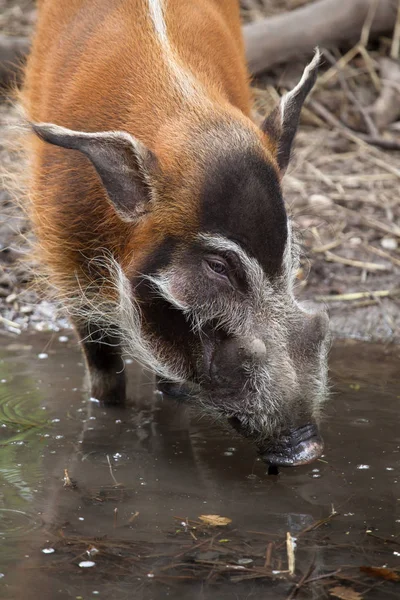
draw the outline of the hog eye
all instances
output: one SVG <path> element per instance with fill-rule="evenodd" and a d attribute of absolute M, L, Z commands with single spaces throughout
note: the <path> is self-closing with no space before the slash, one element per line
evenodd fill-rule
<path fill-rule="evenodd" d="M 227 276 L 228 272 L 228 270 L 227 265 L 223 261 L 216 258 L 207 258 L 206 261 L 208 268 L 218 275 Z"/>

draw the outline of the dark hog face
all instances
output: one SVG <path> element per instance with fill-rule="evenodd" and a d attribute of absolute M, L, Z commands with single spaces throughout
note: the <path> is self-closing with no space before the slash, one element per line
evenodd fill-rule
<path fill-rule="evenodd" d="M 167 393 L 186 396 L 187 401 L 195 403 L 214 417 L 221 417 L 242 434 L 254 440 L 264 460 L 272 464 L 289 466 L 309 463 L 321 454 L 323 446 L 318 430 L 321 407 L 326 398 L 328 321 L 326 315 L 309 313 L 297 303 L 293 293 L 293 285 L 298 265 L 298 254 L 284 206 L 277 174 L 269 163 L 253 155 L 222 163 L 204 187 L 202 197 L 202 228 L 191 241 L 184 244 L 172 238 L 166 239 L 144 266 L 144 274 L 136 281 L 134 294 L 140 297 L 145 326 L 144 335 L 153 341 L 155 352 L 169 373 L 161 374 L 160 387 Z"/>

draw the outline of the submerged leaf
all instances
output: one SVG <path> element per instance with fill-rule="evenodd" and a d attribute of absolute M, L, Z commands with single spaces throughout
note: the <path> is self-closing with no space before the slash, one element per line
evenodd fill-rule
<path fill-rule="evenodd" d="M 226 517 L 222 517 L 219 515 L 200 515 L 199 518 L 202 522 L 206 524 L 214 527 L 219 526 L 225 526 L 232 522 L 232 520 Z"/>
<path fill-rule="evenodd" d="M 342 586 L 335 586 L 329 590 L 331 596 L 333 596 L 342 600 L 362 600 L 362 597 L 360 593 L 356 591 L 351 588 Z"/>
<path fill-rule="evenodd" d="M 400 581 L 400 575 L 394 571 L 388 568 L 383 567 L 379 567 L 361 566 L 360 570 L 368 575 L 379 578 L 391 581 Z"/>

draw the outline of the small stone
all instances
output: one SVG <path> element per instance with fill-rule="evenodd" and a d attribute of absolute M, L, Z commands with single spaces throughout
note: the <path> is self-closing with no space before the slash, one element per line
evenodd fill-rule
<path fill-rule="evenodd" d="M 359 237 L 351 237 L 349 241 L 350 245 L 353 246 L 360 246 L 358 245 L 362 244 L 362 239 Z"/>
<path fill-rule="evenodd" d="M 9 303 L 13 303 L 17 298 L 17 294 L 15 293 L 11 293 L 13 294 L 9 294 L 6 298 L 6 302 Z"/>
<path fill-rule="evenodd" d="M 31 314 L 35 311 L 34 310 L 32 306 L 23 306 L 20 308 L 20 312 L 27 315 Z"/>
<path fill-rule="evenodd" d="M 238 564 L 241 565 L 251 564 L 253 561 L 253 559 L 247 558 L 239 558 L 237 561 Z"/>
<path fill-rule="evenodd" d="M 51 554 L 55 552 L 55 549 L 53 548 L 44 548 L 43 550 L 42 548 L 42 553 L 47 554 Z"/>
<path fill-rule="evenodd" d="M 84 560 L 86 561 L 82 561 L 79 563 L 79 567 L 84 568 L 89 568 L 95 566 L 96 563 L 94 561 Z"/>
<path fill-rule="evenodd" d="M 11 288 L 12 284 L 12 281 L 10 276 L 6 273 L 5 273 L 1 275 L 0 280 L 0 286 L 6 288 Z"/>
<path fill-rule="evenodd" d="M 389 238 L 382 238 L 380 242 L 381 246 L 386 250 L 396 250 L 398 246 L 398 241 L 393 238 L 387 237 Z"/>
<path fill-rule="evenodd" d="M 315 208 L 324 208 L 332 205 L 333 203 L 331 199 L 327 196 L 320 194 L 312 194 L 309 199 L 309 205 Z"/>

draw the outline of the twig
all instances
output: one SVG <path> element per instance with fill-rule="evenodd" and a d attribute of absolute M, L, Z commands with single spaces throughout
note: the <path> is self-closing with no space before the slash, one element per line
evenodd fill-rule
<path fill-rule="evenodd" d="M 363 25 L 359 45 L 366 47 L 368 43 L 371 28 L 376 12 L 378 5 L 379 0 L 374 0 L 370 2 L 370 3 L 365 21 Z"/>
<path fill-rule="evenodd" d="M 294 554 L 295 547 L 295 543 L 290 533 L 291 532 L 287 532 L 286 541 L 286 545 L 288 561 L 288 570 L 290 575 L 294 575 L 295 569 L 295 552 Z"/>
<path fill-rule="evenodd" d="M 327 295 L 323 295 L 315 296 L 315 300 L 321 302 L 351 301 L 367 298 L 381 297 L 379 298 L 396 296 L 400 294 L 400 287 L 399 289 L 385 290 L 370 291 L 349 293 L 345 294 Z"/>
<path fill-rule="evenodd" d="M 64 483 L 64 487 L 72 488 L 76 487 L 76 486 L 72 480 L 70 478 L 68 471 L 69 470 L 65 468 L 64 471 L 64 477 L 63 479 Z"/>
<path fill-rule="evenodd" d="M 308 579 L 313 572 L 315 568 L 316 556 L 314 555 L 313 559 L 309 567 L 305 573 L 303 575 L 299 581 L 294 587 L 289 595 L 286 600 L 293 600 L 304 583 L 306 579 Z"/>
<path fill-rule="evenodd" d="M 326 260 L 330 262 L 334 262 L 348 266 L 352 266 L 358 268 L 365 269 L 371 271 L 387 271 L 391 269 L 391 267 L 375 263 L 369 262 L 360 261 L 342 257 L 333 253 L 329 251 L 325 251 L 325 256 Z"/>
<path fill-rule="evenodd" d="M 318 581 L 324 579 L 333 577 L 337 575 L 341 572 L 341 568 L 338 568 L 337 570 L 327 573 L 316 576 L 309 579 L 306 579 L 303 584 L 304 585 Z"/>
<path fill-rule="evenodd" d="M 359 135 L 360 139 L 369 144 L 388 150 L 400 150 L 400 141 L 393 139 L 389 139 L 379 136 L 366 135 L 361 133 Z"/>
<path fill-rule="evenodd" d="M 266 549 L 265 559 L 264 568 L 270 567 L 271 563 L 272 549 L 273 551 L 274 542 L 269 542 Z"/>
<path fill-rule="evenodd" d="M 6 318 L 0 315 L 0 323 L 3 323 L 5 326 L 20 329 L 21 327 L 21 325 Z"/>
<path fill-rule="evenodd" d="M 363 308 L 376 305 L 379 303 L 379 299 L 375 297 L 375 299 L 368 300 L 364 300 L 359 302 L 355 302 L 355 303 L 350 305 L 350 308 L 353 309 Z"/>
<path fill-rule="evenodd" d="M 396 150 L 400 150 L 400 142 L 396 140 L 391 140 L 381 137 L 371 136 L 356 132 L 345 125 L 338 119 L 324 106 L 319 102 L 314 99 L 310 99 L 307 104 L 329 124 L 339 131 L 339 133 L 351 141 L 368 148 L 368 145 L 380 147 L 385 149 Z M 384 168 L 400 177 L 400 172 L 397 168 L 395 171 L 391 164 L 384 167 Z M 387 167 L 392 167 L 391 170 Z"/>
<path fill-rule="evenodd" d="M 364 244 L 363 247 L 370 252 L 371 252 L 381 257 L 391 261 L 394 265 L 399 266 L 400 266 L 400 259 L 398 259 L 392 256 L 387 252 L 384 251 L 369 244 Z"/>
<path fill-rule="evenodd" d="M 395 60 L 399 60 L 400 38 L 400 0 L 398 0 L 398 6 L 396 22 L 394 30 L 393 35 L 390 53 L 390 57 Z"/>
<path fill-rule="evenodd" d="M 358 48 L 360 53 L 363 57 L 367 68 L 371 78 L 371 80 L 377 92 L 380 92 L 381 88 L 381 83 L 379 78 L 377 74 L 372 60 L 365 46 L 359 43 Z"/>
<path fill-rule="evenodd" d="M 343 244 L 344 239 L 337 239 L 320 246 L 315 246 L 310 249 L 314 253 L 324 253 Z"/>
<path fill-rule="evenodd" d="M 132 523 L 139 515 L 140 514 L 137 510 L 128 520 L 128 524 Z"/>
<path fill-rule="evenodd" d="M 400 545 L 400 541 L 399 541 L 396 539 L 384 538 L 375 534 L 372 532 L 368 530 L 366 532 L 367 536 L 368 534 L 371 538 L 372 537 L 384 542 L 384 543 Z"/>
<path fill-rule="evenodd" d="M 395 237 L 400 237 L 400 227 L 394 224 L 390 226 L 383 223 L 374 218 L 346 207 L 342 207 L 342 210 L 351 215 L 363 221 L 366 225 L 370 227 L 381 231 Z"/>
<path fill-rule="evenodd" d="M 344 55 L 327 71 L 319 77 L 315 87 L 318 88 L 322 87 L 337 73 L 338 69 L 341 69 L 347 65 L 359 52 L 358 48 L 358 44 L 352 48 Z"/>
<path fill-rule="evenodd" d="M 366 125 L 370 135 L 374 137 L 378 135 L 378 131 L 371 117 L 366 110 L 362 105 L 355 94 L 351 89 L 346 79 L 343 74 L 342 69 L 338 69 L 337 71 L 340 83 L 342 88 L 344 92 L 349 98 L 353 105 L 357 108 L 359 112 L 362 116 Z M 332 54 L 326 49 L 324 49 L 324 55 L 327 57 L 331 64 L 335 64 L 336 60 Z"/>
<path fill-rule="evenodd" d="M 299 537 L 311 531 L 314 531 L 323 525 L 328 523 L 333 518 L 340 515 L 340 513 L 335 510 L 332 505 L 332 510 L 330 514 L 326 517 L 317 521 L 309 526 L 307 527 L 298 534 L 298 538 Z"/>
<path fill-rule="evenodd" d="M 109 456 L 110 455 L 106 455 L 109 467 L 110 474 L 114 482 L 115 486 L 119 487 L 122 484 L 118 483 L 118 482 L 114 476 L 111 463 Z"/>

